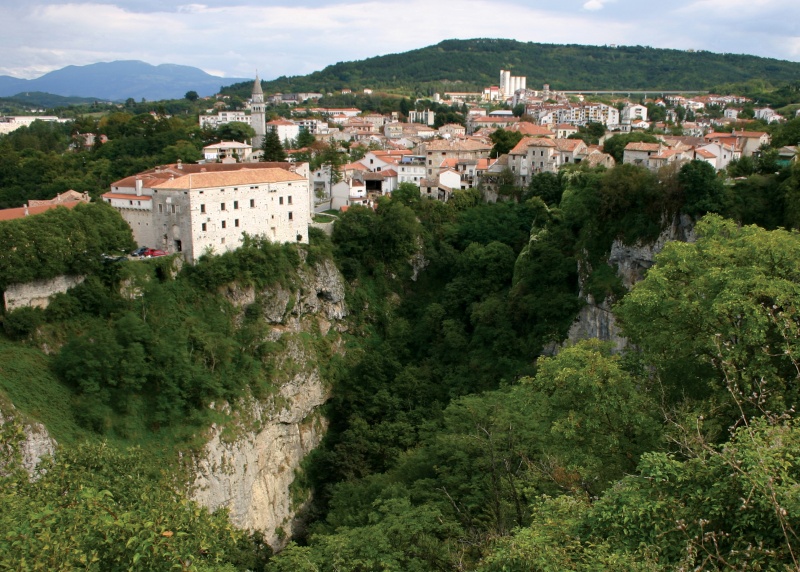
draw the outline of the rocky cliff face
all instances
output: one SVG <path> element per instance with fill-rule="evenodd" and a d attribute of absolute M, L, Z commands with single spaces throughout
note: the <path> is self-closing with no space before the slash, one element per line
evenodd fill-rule
<path fill-rule="evenodd" d="M 229 299 L 243 310 L 255 303 L 271 327 L 266 337 L 281 347 L 274 359 L 276 392 L 267 398 L 237 404 L 234 420 L 224 426 L 214 426 L 201 456 L 196 460 L 192 497 L 211 509 L 228 507 L 233 523 L 244 528 L 261 531 L 273 549 L 281 549 L 298 526 L 297 516 L 308 499 L 308 495 L 292 485 L 303 458 L 320 443 L 328 424 L 319 410 L 330 395 L 320 373 L 319 364 L 327 358 L 321 354 L 321 347 L 333 352 L 343 351 L 340 336 L 347 311 L 344 301 L 345 288 L 342 277 L 331 261 L 317 263 L 311 270 L 303 271 L 295 288 L 274 287 L 262 291 L 231 285 L 227 292 Z"/>
<path fill-rule="evenodd" d="M 46 456 L 54 456 L 56 448 L 56 443 L 50 436 L 43 424 L 32 422 L 27 422 L 22 419 L 15 408 L 9 403 L 0 403 L 0 434 L 4 438 L 16 443 L 17 450 L 21 457 L 21 462 L 26 471 L 32 475 L 42 458 Z"/>
<path fill-rule="evenodd" d="M 654 265 L 656 256 L 664 247 L 667 242 L 674 241 L 695 242 L 694 224 L 690 217 L 683 215 L 675 219 L 671 225 L 662 232 L 654 243 L 648 244 L 624 245 L 619 239 L 613 243 L 608 261 L 609 265 L 617 267 L 617 273 L 626 289 L 630 290 L 634 284 L 643 278 L 649 268 Z M 582 309 L 569 331 L 567 343 L 572 344 L 584 339 L 596 338 L 613 343 L 617 350 L 623 349 L 628 342 L 621 334 L 611 310 L 613 302 L 607 299 L 598 305 L 591 295 L 587 295 L 587 303 Z"/>

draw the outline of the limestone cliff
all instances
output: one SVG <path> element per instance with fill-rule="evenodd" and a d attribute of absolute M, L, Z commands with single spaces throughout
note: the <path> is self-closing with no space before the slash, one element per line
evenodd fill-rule
<path fill-rule="evenodd" d="M 609 265 L 615 267 L 624 287 L 628 290 L 645 275 L 648 269 L 654 265 L 656 256 L 664 247 L 667 242 L 674 241 L 693 242 L 695 238 L 693 221 L 690 217 L 683 215 L 675 218 L 670 226 L 664 229 L 654 243 L 627 245 L 616 239 L 612 245 L 608 260 Z M 598 304 L 590 295 L 586 295 L 586 304 L 582 309 L 570 329 L 567 343 L 572 344 L 584 339 L 596 338 L 613 343 L 617 350 L 623 349 L 628 342 L 621 334 L 611 310 L 613 302 L 607 298 Z"/>
<path fill-rule="evenodd" d="M 347 314 L 343 279 L 331 261 L 323 261 L 302 272 L 293 288 L 278 286 L 260 291 L 231 284 L 225 295 L 243 311 L 251 305 L 259 310 L 270 327 L 265 337 L 280 347 L 273 359 L 275 393 L 266 398 L 238 403 L 231 422 L 210 428 L 208 441 L 201 455 L 195 460 L 192 497 L 209 508 L 228 507 L 233 524 L 247 529 L 261 531 L 270 545 L 277 550 L 283 547 L 297 526 L 297 516 L 308 499 L 307 494 L 292 486 L 302 459 L 320 443 L 328 424 L 319 409 L 330 396 L 320 371 L 320 366 L 327 358 L 325 352 L 340 352 L 342 347 L 340 335 L 343 330 L 342 320 Z"/>
<path fill-rule="evenodd" d="M 50 436 L 46 428 L 41 423 L 25 421 L 10 403 L 4 402 L 0 408 L 0 433 L 3 437 L 3 442 L 15 442 L 22 465 L 28 473 L 32 475 L 42 458 L 46 456 L 54 456 L 56 448 L 56 443 Z"/>

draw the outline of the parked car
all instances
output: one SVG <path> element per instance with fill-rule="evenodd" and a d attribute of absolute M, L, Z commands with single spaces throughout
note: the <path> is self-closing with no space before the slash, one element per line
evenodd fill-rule
<path fill-rule="evenodd" d="M 143 252 L 142 257 L 147 258 L 165 256 L 168 254 L 164 251 L 159 249 L 152 249 L 148 248 Z"/>
<path fill-rule="evenodd" d="M 150 250 L 148 247 L 142 246 L 131 252 L 131 255 L 135 257 L 139 257 L 143 256 L 145 251 Z"/>

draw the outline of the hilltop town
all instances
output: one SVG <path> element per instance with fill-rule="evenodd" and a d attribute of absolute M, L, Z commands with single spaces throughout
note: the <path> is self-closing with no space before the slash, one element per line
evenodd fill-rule
<path fill-rule="evenodd" d="M 246 101 L 226 95 L 200 99 L 190 91 L 186 98 L 205 110 L 199 114 L 196 129 L 205 143 L 201 149 L 184 145 L 177 162 L 158 164 L 111 182 L 101 199 L 117 209 L 132 228 L 135 242 L 195 261 L 203 252 L 225 252 L 239 247 L 245 235 L 262 235 L 281 242 L 306 242 L 314 213 L 343 211 L 354 205 L 372 206 L 404 185 L 419 189 L 419 196 L 447 202 L 459 191 L 477 190 L 488 203 L 520 196 L 538 175 L 581 165 L 610 168 L 619 163 L 637 165 L 656 172 L 697 160 L 709 164 L 722 176 L 736 171 L 729 168 L 765 160 L 781 167 L 798 160 L 796 145 L 771 146 L 769 126 L 792 120 L 744 96 L 662 91 L 652 93 L 564 92 L 545 86 L 531 90 L 525 77 L 500 69 L 497 83 L 475 92 L 446 92 L 412 100 L 392 95 L 392 111 L 382 113 L 375 102 L 388 97 L 363 88 L 358 94 L 347 88 L 337 93 L 264 93 L 258 76 Z M 112 149 L 115 130 L 73 122 L 71 150 L 75 152 Z M 37 120 L 57 124 L 68 121 L 53 114 L 0 117 L 0 133 L 10 133 Z M 170 125 L 171 115 L 152 111 L 141 121 Z M 319 101 L 351 101 L 351 106 L 320 106 Z M 2 215 L 11 219 L 33 211 L 16 209 Z M 130 99 L 122 111 L 135 105 Z"/>

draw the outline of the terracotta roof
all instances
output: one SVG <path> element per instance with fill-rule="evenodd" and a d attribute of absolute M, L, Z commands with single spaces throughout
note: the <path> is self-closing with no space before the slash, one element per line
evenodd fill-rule
<path fill-rule="evenodd" d="M 368 167 L 359 162 L 350 163 L 342 166 L 341 170 L 345 171 L 349 170 L 353 170 L 368 171 Z"/>
<path fill-rule="evenodd" d="M 624 150 L 633 151 L 659 152 L 662 148 L 661 144 L 657 143 L 632 142 L 627 144 Z"/>
<path fill-rule="evenodd" d="M 518 117 L 496 116 L 487 116 L 483 117 L 477 117 L 470 120 L 474 123 L 515 123 L 520 121 Z"/>
<path fill-rule="evenodd" d="M 82 204 L 82 201 L 74 201 L 72 202 L 65 202 L 58 204 L 13 208 L 0 210 L 0 221 L 14 220 L 26 217 L 26 216 L 40 214 L 46 211 L 56 208 L 63 207 L 71 209 L 80 204 Z"/>
<path fill-rule="evenodd" d="M 695 149 L 695 154 L 701 157 L 710 159 L 711 158 L 716 158 L 716 155 L 710 151 L 709 151 L 705 149 Z"/>
<path fill-rule="evenodd" d="M 675 149 L 663 149 L 659 154 L 651 156 L 650 159 L 667 159 L 673 156 L 680 154 L 680 151 Z"/>
<path fill-rule="evenodd" d="M 224 172 L 235 171 L 244 169 L 253 170 L 277 168 L 291 170 L 295 168 L 295 163 L 285 162 L 261 162 L 257 163 L 226 163 L 188 164 L 172 164 L 156 167 L 112 183 L 110 188 L 119 187 L 134 188 L 137 177 L 142 180 L 143 187 L 152 189 L 152 185 L 189 174 L 208 172 Z"/>
<path fill-rule="evenodd" d="M 436 140 L 425 143 L 425 151 L 449 151 L 453 150 L 464 151 L 473 151 L 490 150 L 492 146 L 478 141 L 455 139 L 448 140 Z"/>
<path fill-rule="evenodd" d="M 508 131 L 520 132 L 525 135 L 532 136 L 555 136 L 554 132 L 547 127 L 538 125 L 528 122 L 520 122 L 509 127 Z"/>
<path fill-rule="evenodd" d="M 523 155 L 527 154 L 527 150 L 529 146 L 544 147 L 555 147 L 556 145 L 550 138 L 530 137 L 524 137 L 509 153 L 509 155 Z"/>
<path fill-rule="evenodd" d="M 768 134 L 763 132 L 736 131 L 730 134 L 732 136 L 748 138 L 759 138 Z"/>
<path fill-rule="evenodd" d="M 258 184 L 293 181 L 306 181 L 305 177 L 282 169 L 262 169 L 258 170 L 244 170 L 216 173 L 199 173 L 186 175 L 153 186 L 154 189 L 201 189 L 237 185 Z"/>
<path fill-rule="evenodd" d="M 585 146 L 585 143 L 580 139 L 568 139 L 558 138 L 554 140 L 554 141 L 559 151 L 564 151 L 573 152 L 581 146 Z"/>
<path fill-rule="evenodd" d="M 590 166 L 603 165 L 615 165 L 615 160 L 609 155 L 593 148 L 582 162 Z"/>
<path fill-rule="evenodd" d="M 389 157 L 395 157 L 399 156 L 410 155 L 412 151 L 405 149 L 399 150 L 380 150 L 372 151 L 372 154 L 376 157 L 380 158 Z"/>
<path fill-rule="evenodd" d="M 367 172 L 363 174 L 363 181 L 370 181 L 383 180 L 391 175 L 386 175 L 384 171 L 379 172 Z M 361 185 L 356 185 L 355 180 L 351 186 L 359 186 Z"/>

